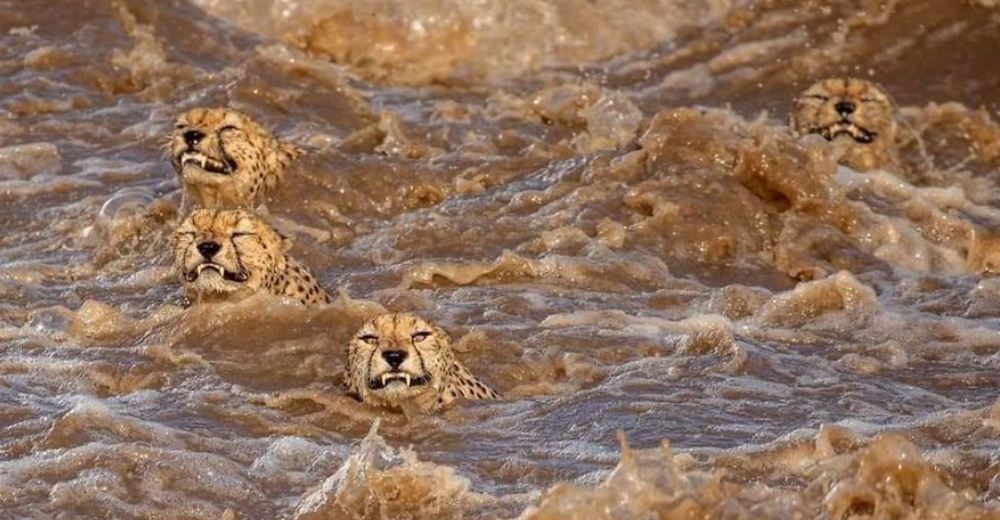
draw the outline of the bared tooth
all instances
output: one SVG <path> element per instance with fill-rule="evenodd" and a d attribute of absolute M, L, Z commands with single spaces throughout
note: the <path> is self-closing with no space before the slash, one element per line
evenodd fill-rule
<path fill-rule="evenodd" d="M 409 373 L 404 373 L 403 376 L 405 380 L 406 386 L 409 387 L 411 386 L 411 377 Z"/>

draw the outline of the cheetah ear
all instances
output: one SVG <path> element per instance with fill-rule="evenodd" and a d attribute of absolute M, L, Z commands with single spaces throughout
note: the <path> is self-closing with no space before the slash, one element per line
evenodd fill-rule
<path fill-rule="evenodd" d="M 280 243 L 279 248 L 284 253 L 289 251 L 293 245 L 293 240 L 289 237 L 281 233 L 277 233 L 279 238 Z"/>
<path fill-rule="evenodd" d="M 282 164 L 286 166 L 293 161 L 298 158 L 307 154 L 306 150 L 288 142 L 279 140 L 279 159 Z"/>

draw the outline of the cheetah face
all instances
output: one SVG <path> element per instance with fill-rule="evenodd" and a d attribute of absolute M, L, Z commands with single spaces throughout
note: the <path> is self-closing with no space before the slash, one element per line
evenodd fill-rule
<path fill-rule="evenodd" d="M 170 143 L 170 157 L 175 170 L 196 201 L 203 207 L 249 207 L 286 164 L 302 153 L 299 149 L 279 140 L 247 116 L 233 110 L 197 108 L 183 114 L 177 119 Z"/>
<path fill-rule="evenodd" d="M 283 272 L 286 261 L 285 252 L 287 248 L 286 241 L 265 222 L 248 211 L 238 210 L 212 210 L 203 209 L 192 212 L 176 230 L 173 238 L 176 270 L 189 298 L 200 300 L 238 300 L 260 290 L 274 274 Z"/>
<path fill-rule="evenodd" d="M 430 322 L 409 314 L 387 314 L 375 318 L 365 323 L 352 338 L 349 345 L 348 367 L 350 382 L 363 401 L 374 401 L 378 404 L 395 405 L 429 391 L 435 394 L 443 387 L 447 369 L 453 362 L 450 346 L 450 339 L 444 331 Z"/>
<path fill-rule="evenodd" d="M 824 80 L 813 85 L 797 98 L 791 118 L 792 127 L 800 135 L 812 133 L 819 134 L 829 141 L 846 139 L 865 146 L 879 139 L 891 144 L 895 131 L 892 102 L 884 91 L 870 82 L 864 80 L 848 78 L 841 78 Z"/>
<path fill-rule="evenodd" d="M 171 158 L 176 171 L 182 176 L 195 177 L 209 175 L 232 175 L 240 168 L 239 155 L 246 162 L 248 148 L 260 148 L 266 145 L 267 133 L 246 116 L 234 111 L 223 109 L 194 109 L 178 117 L 176 122 L 171 144 Z"/>

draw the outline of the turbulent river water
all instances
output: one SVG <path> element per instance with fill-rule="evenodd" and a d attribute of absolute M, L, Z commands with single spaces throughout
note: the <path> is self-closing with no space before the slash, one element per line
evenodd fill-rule
<path fill-rule="evenodd" d="M 277 0 L 0 0 L 0 518 L 391 519 L 1000 518 L 1000 277 L 1000 97 L 1000 8 L 995 0 Z M 294 241 L 293 254 L 311 268 L 336 301 L 313 308 L 269 298 L 183 308 L 168 237 L 178 218 L 180 191 L 163 147 L 176 114 L 197 106 L 228 106 L 244 112 L 307 151 L 260 212 Z M 356 403 L 343 390 L 346 341 L 363 320 L 385 310 L 419 312 L 451 332 L 459 359 L 505 396 L 500 401 L 464 403 L 431 415 L 393 413 Z M 850 75 L 877 81 L 897 102 L 899 167 L 862 173 L 837 165 L 826 140 L 793 137 L 786 122 L 794 97 L 817 79 Z"/>

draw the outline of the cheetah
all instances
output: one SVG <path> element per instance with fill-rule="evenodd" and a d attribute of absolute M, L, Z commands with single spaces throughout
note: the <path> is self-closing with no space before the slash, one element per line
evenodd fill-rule
<path fill-rule="evenodd" d="M 267 192 L 277 187 L 287 166 L 305 152 L 299 148 L 280 140 L 242 113 L 224 108 L 195 108 L 178 117 L 169 143 L 171 162 L 182 184 L 185 210 L 197 208 L 255 208 Z"/>
<path fill-rule="evenodd" d="M 405 403 L 411 403 L 425 411 L 433 411 L 450 404 L 458 398 L 496 400 L 499 395 L 473 375 L 455 359 L 451 349 L 451 341 L 446 332 L 436 325 L 413 314 L 397 313 L 380 315 L 366 322 L 351 339 L 348 346 L 347 373 L 348 393 L 357 400 L 377 406 L 399 409 Z"/>
<path fill-rule="evenodd" d="M 869 81 L 852 78 L 832 78 L 815 83 L 796 99 L 790 120 L 791 127 L 797 135 L 818 134 L 834 144 L 840 158 L 839 162 L 859 171 L 868 171 L 876 168 L 892 166 L 897 163 L 894 148 L 896 128 L 893 103 L 882 89 Z"/>
<path fill-rule="evenodd" d="M 290 243 L 262 219 L 247 210 L 218 210 L 200 209 L 194 211 L 182 222 L 173 235 L 174 265 L 184 289 L 186 298 L 191 302 L 237 301 L 259 291 L 266 291 L 273 295 L 290 297 L 304 304 L 330 303 L 329 297 L 306 267 L 287 255 Z"/>

